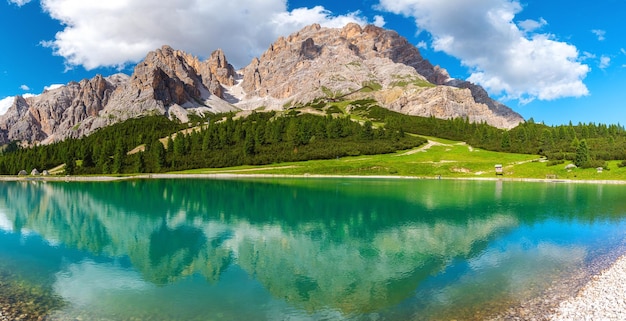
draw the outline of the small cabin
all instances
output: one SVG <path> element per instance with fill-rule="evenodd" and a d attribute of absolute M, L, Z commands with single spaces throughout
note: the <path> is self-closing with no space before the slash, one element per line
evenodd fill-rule
<path fill-rule="evenodd" d="M 495 167 L 495 174 L 498 175 L 503 175 L 503 169 L 502 164 L 496 164 Z"/>

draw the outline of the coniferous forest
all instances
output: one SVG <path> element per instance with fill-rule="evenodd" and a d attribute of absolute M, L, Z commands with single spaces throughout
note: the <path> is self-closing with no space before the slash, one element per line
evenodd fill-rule
<path fill-rule="evenodd" d="M 311 114 L 278 116 L 275 112 L 253 113 L 249 117 L 233 119 L 233 115 L 220 115 L 186 124 L 170 121 L 164 116 L 151 116 L 131 120 L 102 129 L 89 136 L 79 139 L 70 139 L 57 143 L 29 148 L 19 148 L 15 142 L 6 148 L 0 160 L 0 173 L 16 175 L 20 170 L 49 169 L 64 163 L 66 174 L 111 174 L 160 172 L 210 167 L 216 168 L 241 165 L 259 165 L 292 161 L 302 161 L 316 159 L 328 159 L 347 156 L 389 153 L 418 146 L 426 142 L 424 138 L 405 134 L 402 129 L 389 126 L 374 128 L 370 120 L 362 123 L 353 121 L 348 117 L 316 116 Z"/>
<path fill-rule="evenodd" d="M 0 160 L 0 173 L 15 175 L 21 170 L 50 169 L 65 163 L 65 174 L 101 174 L 154 173 L 199 168 L 217 168 L 242 165 L 260 165 L 284 162 L 335 158 L 347 156 L 381 154 L 412 148 L 424 144 L 427 140 L 417 135 L 430 136 L 465 142 L 474 147 L 494 151 L 544 155 L 553 165 L 570 160 L 580 167 L 603 166 L 607 160 L 626 160 L 626 132 L 621 125 L 585 124 L 549 126 L 529 120 L 510 130 L 499 129 L 483 123 L 472 123 L 462 118 L 444 120 L 431 117 L 408 116 L 379 107 L 371 100 L 353 101 L 351 112 L 359 121 L 341 113 L 338 108 L 328 108 L 340 114 L 330 113 L 326 116 L 315 115 L 292 110 L 285 114 L 274 112 L 254 112 L 246 117 L 236 117 L 231 114 L 215 115 L 205 118 L 196 117 L 192 122 L 185 124 L 170 120 L 163 116 L 150 116 L 129 120 L 100 130 L 89 136 L 78 139 L 70 139 L 52 144 L 23 148 L 15 141 L 4 148 Z"/>

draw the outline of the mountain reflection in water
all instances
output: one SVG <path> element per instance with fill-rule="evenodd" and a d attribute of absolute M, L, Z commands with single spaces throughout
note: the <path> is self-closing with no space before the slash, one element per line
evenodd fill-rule
<path fill-rule="evenodd" d="M 531 184 L 509 182 L 331 179 L 182 180 L 144 180 L 102 183 L 10 182 L 0 184 L 0 229 L 11 235 L 39 235 L 53 250 L 48 255 L 57 257 L 41 264 L 37 254 L 21 259 L 33 264 L 48 265 L 45 269 L 51 284 L 58 294 L 76 306 L 103 305 L 109 297 L 119 308 L 120 302 L 158 307 L 158 296 L 139 304 L 133 297 L 139 293 L 166 291 L 201 276 L 209 287 L 227 286 L 226 271 L 242 271 L 272 297 L 267 300 L 280 300 L 310 316 L 321 311 L 334 311 L 344 316 L 356 316 L 382 312 L 401 318 L 415 316 L 416 308 L 448 310 L 456 303 L 475 305 L 493 300 L 495 284 L 502 295 L 510 296 L 541 273 L 550 278 L 549 271 L 582 265 L 602 233 L 619 238 L 614 229 L 622 223 L 626 205 L 619 201 L 623 186 Z M 612 223 L 589 231 L 583 227 L 608 221 Z M 244 286 L 241 280 L 229 287 Z"/>

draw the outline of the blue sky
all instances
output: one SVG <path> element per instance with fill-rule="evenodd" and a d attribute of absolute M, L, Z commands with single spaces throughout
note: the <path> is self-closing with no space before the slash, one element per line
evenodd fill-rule
<path fill-rule="evenodd" d="M 604 0 L 577 2 L 561 0 L 361 0 L 308 0 L 231 0 L 227 1 L 175 0 L 164 2 L 153 0 L 117 0 L 103 1 L 81 0 L 0 0 L 0 114 L 15 95 L 37 95 L 47 87 L 92 77 L 97 74 L 109 75 L 118 72 L 131 73 L 133 66 L 150 51 L 166 44 L 204 58 L 217 48 L 222 48 L 230 62 L 239 69 L 261 54 L 279 35 L 287 35 L 309 24 L 318 23 L 330 27 L 342 27 L 346 22 L 370 23 L 395 30 L 419 48 L 425 58 L 447 69 L 451 76 L 480 84 L 494 97 L 529 119 L 555 125 L 571 122 L 615 123 L 626 124 L 626 35 L 621 24 L 626 19 L 626 0 Z"/>

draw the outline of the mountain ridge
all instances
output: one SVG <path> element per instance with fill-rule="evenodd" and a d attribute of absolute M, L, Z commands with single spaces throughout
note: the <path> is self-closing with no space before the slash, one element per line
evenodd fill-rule
<path fill-rule="evenodd" d="M 47 91 L 37 96 L 25 98 L 18 95 L 7 112 L 0 117 L 0 144 L 16 140 L 32 143 L 47 143 L 71 137 L 77 138 L 89 134 L 98 129 L 130 118 L 158 114 L 188 122 L 189 115 L 247 110 L 282 110 L 319 99 L 347 96 L 351 99 L 373 98 L 383 107 L 409 115 L 443 118 L 466 117 L 473 122 L 485 122 L 498 128 L 511 128 L 524 121 L 522 117 L 504 105 L 490 98 L 482 87 L 465 81 L 451 78 L 445 69 L 433 65 L 423 57 L 417 48 L 395 32 L 370 25 L 364 27 L 351 23 L 342 28 L 325 28 L 315 23 L 286 37 L 280 37 L 259 57 L 240 70 L 235 70 L 222 50 L 216 50 L 204 61 L 166 45 L 147 54 L 145 59 L 136 65 L 132 75 L 116 74 L 106 77 L 99 75 Z"/>

